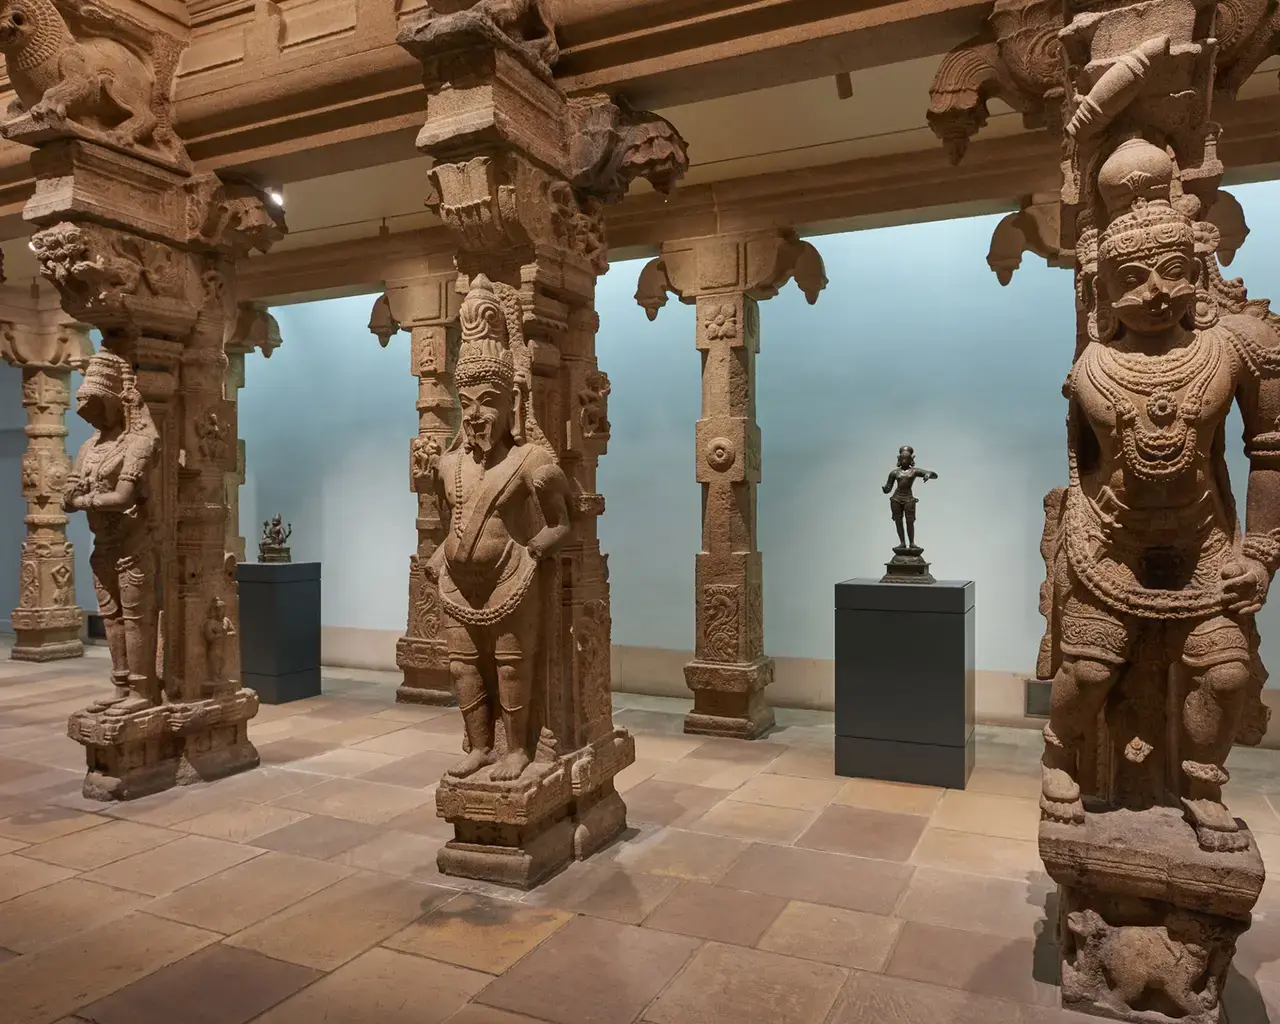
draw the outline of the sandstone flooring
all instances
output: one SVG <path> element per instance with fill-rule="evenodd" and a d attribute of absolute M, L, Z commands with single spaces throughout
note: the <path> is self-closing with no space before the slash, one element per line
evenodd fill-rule
<path fill-rule="evenodd" d="M 779 710 L 779 730 L 756 743 L 684 737 L 680 728 L 688 702 L 617 694 L 615 719 L 636 735 L 637 763 L 619 778 L 631 825 L 621 842 L 527 894 L 439 875 L 435 853 L 450 833 L 434 814 L 434 783 L 461 751 L 457 710 L 395 705 L 393 675 L 358 672 L 329 674 L 322 697 L 263 710 L 250 727 L 264 767 L 231 779 L 111 806 L 82 799 L 83 752 L 65 736 L 66 715 L 105 687 L 103 651 L 80 661 L 40 667 L 0 661 L 0 1024 L 436 1024 L 1063 1024 L 1091 1020 L 1057 1008 L 1056 952 L 1047 923 L 1055 898 L 1036 851 L 1036 732 L 981 728 L 977 767 L 964 793 L 834 777 L 831 715 Z M 1240 948 L 1228 990 L 1229 1024 L 1280 1022 L 1280 900 L 1268 891 Z M 1270 871 L 1280 876 L 1280 752 L 1237 750 L 1228 802 L 1254 828 Z"/>

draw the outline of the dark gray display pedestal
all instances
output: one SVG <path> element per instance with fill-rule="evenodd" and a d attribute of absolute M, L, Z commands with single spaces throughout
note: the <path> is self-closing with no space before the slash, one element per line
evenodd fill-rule
<path fill-rule="evenodd" d="M 835 585 L 835 772 L 840 776 L 869 778 L 964 789 L 974 761 L 974 582 L 940 581 L 931 584 L 885 583 L 870 579 L 854 579 Z"/>
<path fill-rule="evenodd" d="M 280 704 L 320 695 L 321 563 L 289 563 L 283 564 L 241 563 L 238 568 L 242 685 L 256 690 L 263 704 Z"/>

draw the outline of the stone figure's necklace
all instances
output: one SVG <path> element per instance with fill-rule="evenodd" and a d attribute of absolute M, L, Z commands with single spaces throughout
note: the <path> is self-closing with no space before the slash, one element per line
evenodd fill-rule
<path fill-rule="evenodd" d="M 1091 346 L 1083 357 L 1085 374 L 1092 385 L 1108 400 L 1114 410 L 1126 466 L 1136 477 L 1151 482 L 1166 482 L 1186 471 L 1195 461 L 1198 437 L 1196 427 L 1203 410 L 1205 393 L 1221 368 L 1221 348 L 1201 332 L 1189 347 L 1159 357 L 1119 351 L 1100 345 Z M 1134 397 L 1146 398 L 1145 413 L 1153 428 L 1142 423 Z"/>
<path fill-rule="evenodd" d="M 455 462 L 454 487 L 454 498 L 452 512 L 452 527 L 455 534 L 460 540 L 463 536 L 464 528 L 463 514 L 464 506 L 463 479 L 463 460 L 460 453 Z M 484 465 L 481 461 L 481 480 L 484 475 Z"/>

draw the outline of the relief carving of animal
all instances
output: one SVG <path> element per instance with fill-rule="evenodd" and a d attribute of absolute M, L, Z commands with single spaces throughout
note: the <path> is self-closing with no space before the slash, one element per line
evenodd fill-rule
<path fill-rule="evenodd" d="M 28 112 L 32 117 L 77 122 L 106 132 L 118 145 L 131 146 L 151 141 L 158 124 L 153 108 L 154 78 L 139 55 L 121 42 L 103 35 L 77 41 L 54 0 L 0 0 L 0 45 L 16 95 L 7 114 L 12 118 Z M 105 12 L 98 11 L 97 21 L 111 21 Z"/>
<path fill-rule="evenodd" d="M 1171 916 L 1167 926 L 1111 926 L 1094 910 L 1072 912 L 1067 918 L 1068 929 L 1076 936 L 1079 950 L 1075 969 L 1097 986 L 1098 994 L 1104 998 L 1109 986 L 1112 997 L 1119 1002 L 1117 1009 L 1131 1009 L 1138 1005 L 1149 990 L 1162 991 L 1187 1017 L 1196 1017 L 1217 1001 L 1217 984 L 1215 978 L 1204 979 L 1211 960 L 1211 951 L 1193 920 L 1180 920 L 1177 914 Z M 1183 942 L 1171 935 L 1171 931 L 1182 937 Z"/>

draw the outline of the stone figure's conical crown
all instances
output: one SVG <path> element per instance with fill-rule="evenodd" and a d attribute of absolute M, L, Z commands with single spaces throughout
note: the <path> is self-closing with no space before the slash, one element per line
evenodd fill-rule
<path fill-rule="evenodd" d="M 1140 138 L 1125 140 L 1103 163 L 1098 175 L 1098 190 L 1110 220 L 1100 235 L 1099 256 L 1105 260 L 1123 260 L 1179 248 L 1194 248 L 1195 230 L 1191 219 L 1173 205 L 1175 172 L 1172 160 L 1166 151 Z"/>
<path fill-rule="evenodd" d="M 100 351 L 91 357 L 85 372 L 85 376 L 78 390 L 78 395 L 83 396 L 95 395 L 121 400 L 126 388 L 135 386 L 135 379 L 130 364 L 120 356 L 107 351 Z"/>
<path fill-rule="evenodd" d="M 455 371 L 455 385 L 461 388 L 489 382 L 509 389 L 514 384 L 515 370 L 503 308 L 490 280 L 482 274 L 475 278 L 461 306 L 459 314 L 462 338 L 459 357 Z"/>

